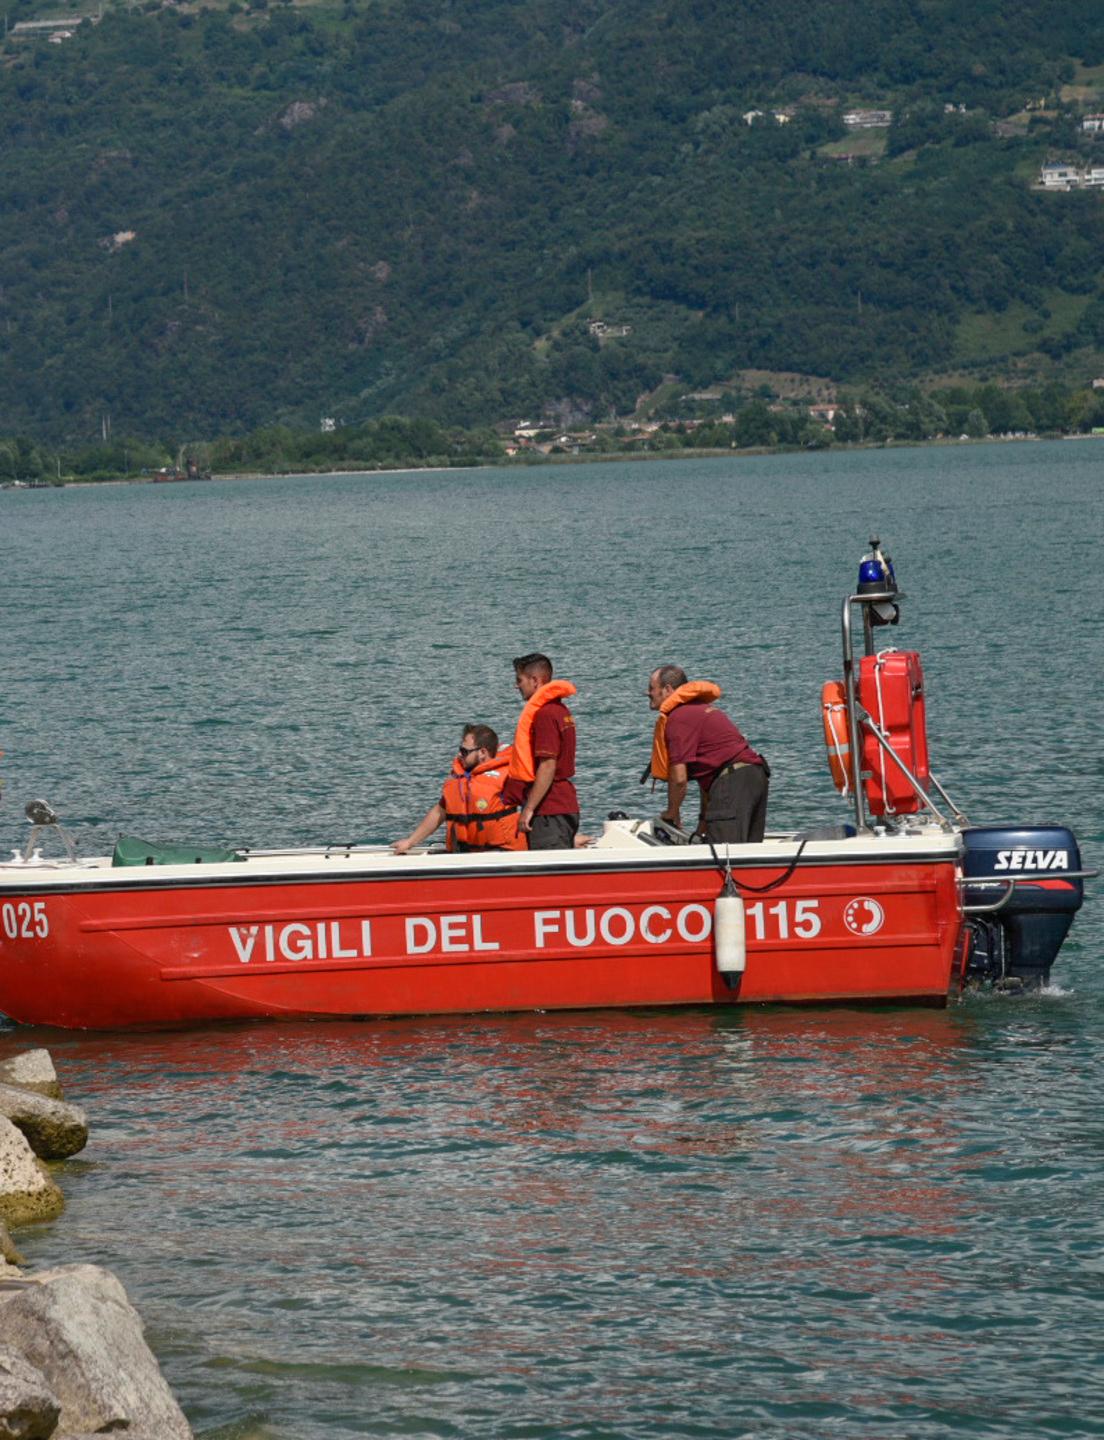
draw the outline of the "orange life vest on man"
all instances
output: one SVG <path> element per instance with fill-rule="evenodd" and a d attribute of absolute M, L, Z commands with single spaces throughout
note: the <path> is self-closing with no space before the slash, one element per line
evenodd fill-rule
<path fill-rule="evenodd" d="M 532 727 L 538 711 L 548 702 L 565 698 L 576 693 L 576 686 L 568 680 L 554 679 L 539 687 L 523 707 L 519 717 L 514 740 L 509 771 L 510 777 L 530 784 L 536 779 L 536 773 L 532 745 Z"/>
<path fill-rule="evenodd" d="M 495 850 L 520 850 L 526 848 L 525 837 L 518 833 L 518 808 L 503 806 L 501 793 L 507 778 L 511 755 L 510 747 L 502 747 L 496 755 L 485 760 L 466 772 L 459 757 L 454 758 L 452 772 L 443 785 L 442 800 L 447 825 L 446 846 L 448 851 L 480 849 Z"/>
<path fill-rule="evenodd" d="M 669 759 L 666 738 L 667 716 L 682 704 L 700 702 L 714 702 L 722 697 L 722 689 L 712 682 L 700 681 L 690 681 L 676 688 L 661 704 L 654 729 L 650 772 L 653 779 L 664 780 L 669 779 Z"/>

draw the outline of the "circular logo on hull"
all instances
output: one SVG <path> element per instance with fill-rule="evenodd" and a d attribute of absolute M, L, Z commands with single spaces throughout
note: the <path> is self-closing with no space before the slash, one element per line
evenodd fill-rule
<path fill-rule="evenodd" d="M 885 918 L 884 909 L 878 901 L 868 897 L 857 897 L 847 904 L 844 911 L 844 922 L 849 931 L 856 935 L 865 937 L 874 935 L 882 928 Z"/>

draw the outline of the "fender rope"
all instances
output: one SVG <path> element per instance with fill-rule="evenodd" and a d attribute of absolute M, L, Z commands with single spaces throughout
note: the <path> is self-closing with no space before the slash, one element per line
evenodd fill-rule
<path fill-rule="evenodd" d="M 751 893 L 767 893 L 783 885 L 793 875 L 805 847 L 808 842 L 808 837 L 804 837 L 800 842 L 797 850 L 785 871 L 773 880 L 763 885 L 752 885 L 736 879 L 732 874 L 730 857 L 726 856 L 726 860 L 723 865 L 711 840 L 706 839 L 719 872 L 725 882 L 725 893 L 731 893 L 728 887 L 733 886 Z"/>

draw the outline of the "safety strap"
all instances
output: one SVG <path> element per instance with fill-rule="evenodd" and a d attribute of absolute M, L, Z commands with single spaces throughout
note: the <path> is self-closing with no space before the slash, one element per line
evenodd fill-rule
<path fill-rule="evenodd" d="M 884 728 L 885 722 L 885 711 L 883 701 L 881 676 L 883 668 L 882 657 L 887 654 L 895 653 L 893 648 L 878 652 L 875 658 L 874 674 L 878 709 L 877 725 Z M 881 789 L 886 813 L 892 815 L 896 813 L 888 793 L 887 758 L 885 749 L 879 746 L 878 753 Z"/>
<path fill-rule="evenodd" d="M 445 820 L 452 823 L 468 823 L 492 820 L 501 818 L 517 812 L 520 807 L 515 806 L 499 810 L 480 812 L 467 814 L 463 813 L 445 812 Z"/>

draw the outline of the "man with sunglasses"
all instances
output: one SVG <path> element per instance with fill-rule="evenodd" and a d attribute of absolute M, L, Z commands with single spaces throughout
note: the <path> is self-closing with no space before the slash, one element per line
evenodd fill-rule
<path fill-rule="evenodd" d="M 466 725 L 451 772 L 444 784 L 441 795 L 410 834 L 392 844 L 394 852 L 401 855 L 423 842 L 446 822 L 446 849 L 454 853 L 526 849 L 525 839 L 518 832 L 518 806 L 503 803 L 502 791 L 507 779 L 511 753 L 509 746 L 499 750 L 497 734 L 487 725 Z"/>

